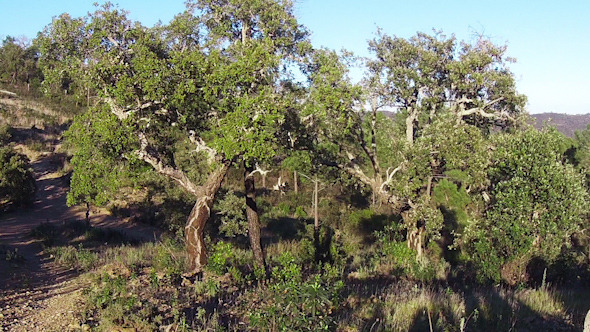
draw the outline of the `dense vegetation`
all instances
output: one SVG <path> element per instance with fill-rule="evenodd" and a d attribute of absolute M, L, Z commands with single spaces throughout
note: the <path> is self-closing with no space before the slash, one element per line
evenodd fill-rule
<path fill-rule="evenodd" d="M 35 181 L 32 170 L 30 167 L 29 161 L 26 156 L 14 150 L 9 143 L 11 134 L 9 126 L 0 126 L 0 143 L 3 145 L 0 148 L 0 209 L 8 209 L 31 203 L 34 198 L 36 188 Z"/>
<path fill-rule="evenodd" d="M 373 57 L 365 60 L 366 72 L 360 84 L 353 83 L 347 74 L 354 55 L 312 47 L 305 28 L 297 23 L 290 1 L 196 0 L 168 24 L 149 28 L 128 19 L 124 11 L 107 3 L 87 17 L 73 18 L 66 13 L 54 19 L 29 47 L 8 38 L 0 49 L 0 78 L 5 86 L 34 87 L 52 99 L 88 107 L 77 115 L 65 135 L 73 168 L 68 204 L 108 205 L 115 214 L 133 213 L 137 219 L 158 224 L 172 231 L 172 238 L 158 245 L 121 246 L 101 256 L 87 248 L 50 244 L 57 259 L 83 271 L 96 269 L 83 319 L 97 316 L 102 329 L 126 326 L 147 330 L 163 324 L 199 329 L 314 330 L 433 329 L 446 330 L 509 329 L 530 310 L 543 310 L 543 324 L 563 309 L 555 294 L 546 291 L 546 282 L 586 287 L 590 277 L 589 198 L 590 127 L 570 140 L 549 127 L 539 131 L 526 126 L 525 97 L 517 92 L 505 48 L 482 38 L 468 44 L 438 32 L 403 39 L 380 32 L 368 45 Z M 8 148 L 1 149 L 2 172 L 21 172 L 18 188 L 29 188 L 32 178 L 24 160 Z M 541 286 L 541 292 L 523 293 L 512 287 Z M 65 230 L 39 229 L 36 236 L 54 235 Z M 88 237 L 94 234 L 84 226 L 72 226 Z M 468 285 L 480 285 L 479 293 L 467 293 Z M 380 111 L 396 111 L 391 118 Z M 501 283 L 502 290 L 486 286 Z M 98 266 L 109 266 L 103 274 Z"/>

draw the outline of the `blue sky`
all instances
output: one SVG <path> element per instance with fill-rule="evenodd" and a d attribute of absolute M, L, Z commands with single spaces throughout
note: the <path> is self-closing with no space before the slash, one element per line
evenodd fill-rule
<path fill-rule="evenodd" d="M 386 33 L 406 38 L 420 31 L 429 32 L 433 29 L 441 30 L 448 35 L 455 34 L 458 39 L 470 41 L 479 33 L 492 39 L 496 44 L 508 44 L 508 55 L 517 59 L 517 63 L 510 66 L 517 80 L 518 90 L 529 97 L 528 111 L 532 113 L 553 112 L 577 114 L 590 113 L 590 0 L 526 0 L 472 0 L 468 1 L 450 0 L 418 0 L 414 1 L 382 0 L 294 0 L 297 18 L 312 32 L 312 44 L 338 50 L 345 48 L 360 56 L 368 56 L 367 40 L 374 38 L 378 26 Z M 0 0 L 0 38 L 10 35 L 34 38 L 37 32 L 50 23 L 52 17 L 67 12 L 74 16 L 81 16 L 93 10 L 93 0 Z M 145 25 L 152 26 L 159 20 L 165 23 L 184 9 L 184 0 L 153 1 L 149 0 L 112 0 L 123 8 L 129 10 L 132 19 L 140 21 Z"/>

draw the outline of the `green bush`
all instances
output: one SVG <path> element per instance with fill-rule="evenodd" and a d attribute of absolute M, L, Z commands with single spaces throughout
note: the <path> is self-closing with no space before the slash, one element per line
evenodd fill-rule
<path fill-rule="evenodd" d="M 47 222 L 43 222 L 37 226 L 30 231 L 29 235 L 34 238 L 42 241 L 43 246 L 52 246 L 56 241 L 59 234 L 59 230 L 54 224 Z"/>
<path fill-rule="evenodd" d="M 154 305 L 147 301 L 142 302 L 138 295 L 131 286 L 127 279 L 121 276 L 112 276 L 106 274 L 96 275 L 93 283 L 90 288 L 86 289 L 86 315 L 94 315 L 98 316 L 99 330 L 119 330 L 120 327 L 124 326 L 139 330 L 153 330 L 157 327 L 151 321 L 157 310 Z"/>
<path fill-rule="evenodd" d="M 290 252 L 285 252 L 278 259 L 278 265 L 272 271 L 272 282 L 269 287 L 258 292 L 262 302 L 254 308 L 249 316 L 251 326 L 263 330 L 296 331 L 314 331 L 331 330 L 336 326 L 333 313 L 338 305 L 340 293 L 343 288 L 343 284 L 341 280 L 335 282 L 334 273 L 326 273 L 313 275 L 304 280 L 302 275 L 301 266 L 297 264 L 296 260 Z M 333 271 L 329 267 L 327 271 Z"/>
<path fill-rule="evenodd" d="M 569 165 L 562 163 L 563 156 L 558 153 L 563 137 L 554 130 L 538 131 L 531 129 L 511 135 L 498 135 L 495 142 L 496 148 L 492 156 L 492 164 L 488 172 L 492 185 L 491 189 L 492 197 L 486 209 L 485 218 L 471 223 L 464 232 L 467 238 L 464 246 L 478 270 L 480 280 L 491 279 L 498 282 L 502 278 L 520 277 L 510 271 L 521 274 L 532 257 L 537 257 L 548 262 L 555 260 L 565 247 L 571 247 L 571 235 L 588 226 L 585 216 L 588 212 L 588 194 L 584 188 L 584 181 L 580 174 Z"/>
<path fill-rule="evenodd" d="M 0 125 L 0 143 L 5 144 L 7 144 L 10 140 L 12 136 L 11 132 L 11 128 L 9 125 L 1 124 Z"/>
<path fill-rule="evenodd" d="M 231 243 L 222 241 L 218 241 L 211 249 L 211 253 L 209 257 L 208 264 L 208 268 L 215 273 L 220 275 L 228 272 L 229 265 L 229 261 L 233 255 L 233 247 Z"/>
<path fill-rule="evenodd" d="M 0 147 L 0 203 L 9 203 L 18 206 L 30 203 L 33 201 L 36 189 L 35 179 L 27 157 L 15 151 L 10 146 Z"/>
<path fill-rule="evenodd" d="M 245 199 L 236 195 L 235 192 L 230 190 L 226 193 L 224 197 L 216 201 L 215 208 L 220 216 L 221 224 L 218 231 L 228 237 L 234 237 L 238 235 L 247 236 L 248 224 L 246 217 L 246 210 Z"/>

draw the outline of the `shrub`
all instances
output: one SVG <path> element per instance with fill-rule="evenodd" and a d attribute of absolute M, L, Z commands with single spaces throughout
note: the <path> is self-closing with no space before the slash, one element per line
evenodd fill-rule
<path fill-rule="evenodd" d="M 246 217 L 246 207 L 244 198 L 236 195 L 235 192 L 230 190 L 226 193 L 224 197 L 216 202 L 215 208 L 220 216 L 221 222 L 219 229 L 220 233 L 221 233 L 228 237 L 234 237 L 238 235 L 247 235 L 248 225 Z"/>
<path fill-rule="evenodd" d="M 226 273 L 228 270 L 228 264 L 230 259 L 233 255 L 233 248 L 231 243 L 222 241 L 219 241 L 212 247 L 210 256 L 208 262 L 208 268 L 212 271 L 220 275 Z"/>
<path fill-rule="evenodd" d="M 12 128 L 8 125 L 4 124 L 0 124 L 0 143 L 5 144 L 7 144 L 10 140 L 12 137 L 12 133 L 11 135 Z"/>
<path fill-rule="evenodd" d="M 250 314 L 249 318 L 251 326 L 262 330 L 277 331 L 309 331 L 332 330 L 335 325 L 333 314 L 338 304 L 338 299 L 343 288 L 343 281 L 334 281 L 334 274 L 316 274 L 304 280 L 301 271 L 301 266 L 297 264 L 296 260 L 288 251 L 279 257 L 279 265 L 272 270 L 272 284 L 257 295 L 263 300 Z M 327 271 L 333 271 L 329 267 Z"/>
<path fill-rule="evenodd" d="M 35 196 L 36 186 L 34 176 L 27 157 L 15 151 L 10 146 L 0 147 L 0 203 L 7 202 L 17 206 L 27 204 L 32 202 Z"/>
<path fill-rule="evenodd" d="M 496 139 L 496 148 L 492 156 L 492 165 L 488 171 L 492 186 L 492 197 L 483 220 L 471 223 L 466 230 L 468 240 L 464 242 L 472 260 L 479 269 L 479 280 L 490 279 L 498 282 L 501 276 L 499 272 L 505 265 L 515 262 L 525 267 L 530 258 L 537 257 L 551 263 L 562 251 L 562 247 L 571 247 L 571 235 L 587 226 L 587 221 L 584 217 L 588 210 L 588 194 L 584 188 L 583 178 L 571 166 L 562 163 L 562 156 L 558 153 L 562 138 L 555 130 L 538 131 L 531 129 L 511 135 L 499 135 Z"/>

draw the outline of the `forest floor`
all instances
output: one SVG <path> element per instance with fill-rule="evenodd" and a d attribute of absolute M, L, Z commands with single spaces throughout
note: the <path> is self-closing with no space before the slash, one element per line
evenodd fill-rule
<path fill-rule="evenodd" d="M 13 127 L 13 140 L 16 144 L 15 148 L 29 157 L 35 176 L 37 188 L 36 196 L 32 205 L 9 212 L 0 212 L 0 255 L 0 292 L 0 331 L 68 330 L 77 330 L 73 316 L 84 285 L 76 277 L 78 272 L 58 266 L 45 251 L 41 241 L 34 239 L 30 234 L 33 229 L 43 223 L 59 225 L 74 220 L 85 220 L 86 209 L 79 206 L 67 207 L 66 198 L 69 185 L 69 175 L 61 169 L 65 155 L 57 152 L 61 143 L 61 133 L 64 128 L 39 128 L 33 126 L 29 128 L 23 127 Z M 127 219 L 113 217 L 105 210 L 93 208 L 90 217 L 92 227 L 114 229 L 123 233 L 130 238 L 142 241 L 153 241 L 159 237 L 161 231 L 155 228 L 131 222 Z M 30 149 L 31 142 L 37 142 L 37 149 Z M 6 104 L 15 104 L 13 100 Z"/>

